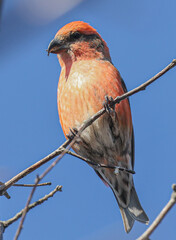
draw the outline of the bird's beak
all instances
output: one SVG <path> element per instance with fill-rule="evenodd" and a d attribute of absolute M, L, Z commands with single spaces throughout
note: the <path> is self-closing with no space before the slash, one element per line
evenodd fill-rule
<path fill-rule="evenodd" d="M 57 54 L 61 52 L 60 51 L 66 48 L 64 44 L 63 45 L 63 41 L 62 41 L 58 38 L 54 38 L 50 43 L 47 50 L 46 50 L 48 53 L 48 57 L 50 53 L 53 53 Z"/>

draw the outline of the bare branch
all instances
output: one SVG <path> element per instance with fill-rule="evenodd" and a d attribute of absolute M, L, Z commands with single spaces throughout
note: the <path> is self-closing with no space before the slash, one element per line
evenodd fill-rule
<path fill-rule="evenodd" d="M 11 186 L 24 187 L 34 187 L 34 184 L 15 184 Z M 48 183 L 42 183 L 37 185 L 37 187 L 42 186 L 52 185 L 51 184 L 51 182 L 46 182 Z M 5 191 L 3 195 L 8 199 L 10 199 L 11 198 L 7 191 Z M 0 186 L 4 185 L 4 183 L 0 181 Z"/>
<path fill-rule="evenodd" d="M 119 103 L 126 98 L 146 89 L 147 85 L 148 86 L 159 78 L 171 69 L 176 66 L 176 59 L 173 59 L 171 63 L 158 73 L 147 81 L 136 88 L 122 95 L 123 96 L 118 96 L 114 101 L 115 103 Z"/>
<path fill-rule="evenodd" d="M 56 192 L 61 191 L 62 191 L 62 186 L 56 186 L 56 188 L 48 194 L 43 197 L 37 201 L 33 203 L 28 206 L 28 210 L 26 211 L 28 211 L 37 206 L 41 204 L 50 198 L 53 197 Z M 3 224 L 4 229 L 8 227 L 10 225 L 16 221 L 22 216 L 24 209 L 21 210 L 21 211 L 17 213 L 14 217 L 10 218 L 9 220 L 0 222 L 1 223 Z"/>
<path fill-rule="evenodd" d="M 26 215 L 27 214 L 29 205 L 32 199 L 34 193 L 36 189 L 37 185 L 39 182 L 39 178 L 37 175 L 35 182 L 35 184 L 29 196 L 25 207 L 23 211 L 20 223 L 15 236 L 14 240 L 17 240 L 20 234 L 23 227 L 23 225 Z"/>
<path fill-rule="evenodd" d="M 176 203 L 176 184 L 173 184 L 172 186 L 173 192 L 171 196 L 171 198 L 167 204 L 160 213 L 154 221 L 150 226 L 137 240 L 148 240 L 149 238 L 149 237 L 158 226 L 161 222 L 165 216 L 169 211 Z"/>
<path fill-rule="evenodd" d="M 0 195 L 4 195 L 5 191 L 13 185 L 22 178 L 35 170 L 41 166 L 55 157 L 59 155 L 59 159 L 58 159 L 53 163 L 54 167 L 56 164 L 62 157 L 66 152 L 67 151 L 62 149 L 65 148 L 70 144 L 69 148 L 74 144 L 77 138 L 79 138 L 79 137 L 83 130 L 89 126 L 96 120 L 106 112 L 104 108 L 103 108 L 90 118 L 84 122 L 78 130 L 78 132 L 71 141 L 71 139 L 65 141 L 65 143 L 56 150 L 41 160 L 24 170 L 5 183 L 0 187 Z M 111 102 L 111 106 L 112 106 L 131 96 L 136 93 L 145 89 L 149 85 L 164 74 L 171 69 L 176 66 L 176 59 L 174 59 L 171 63 L 160 72 L 140 86 L 124 94 L 115 98 L 115 100 Z"/>
<path fill-rule="evenodd" d="M 10 199 L 11 198 L 7 191 L 4 191 L 3 195 L 8 199 Z M 0 186 L 4 185 L 4 183 L 0 181 Z"/>
<path fill-rule="evenodd" d="M 10 225 L 16 221 L 22 216 L 25 209 L 23 209 L 19 212 L 13 217 L 5 221 L 0 221 L 0 240 L 3 240 L 3 234 L 6 228 Z M 28 206 L 27 211 L 27 212 L 33 208 L 43 203 L 50 198 L 54 196 L 56 192 L 61 191 L 62 191 L 62 186 L 57 185 L 55 189 L 48 194 L 44 196 L 44 197 L 33 203 Z"/>
<path fill-rule="evenodd" d="M 33 187 L 36 185 L 34 184 L 15 184 L 12 186 L 21 187 Z M 47 182 L 45 183 L 37 184 L 36 187 L 45 186 L 51 185 L 51 182 Z"/>
<path fill-rule="evenodd" d="M 40 167 L 44 164 L 51 160 L 52 159 L 57 156 L 61 153 L 62 153 L 62 148 L 68 146 L 69 142 L 68 139 L 67 141 L 57 149 L 50 154 L 34 164 L 24 170 L 15 176 L 5 183 L 0 187 L 0 196 L 5 194 L 4 193 L 4 192 L 18 181 L 32 172 Z"/>

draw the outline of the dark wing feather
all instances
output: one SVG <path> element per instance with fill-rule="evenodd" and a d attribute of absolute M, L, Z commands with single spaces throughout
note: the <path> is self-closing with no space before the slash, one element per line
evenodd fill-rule
<path fill-rule="evenodd" d="M 132 167 L 134 170 L 134 153 L 135 149 L 134 146 L 135 148 L 134 143 L 134 129 L 132 131 L 131 147 L 132 146 L 131 152 L 132 150 L 131 155 Z M 128 91 L 124 81 L 121 77 L 121 81 L 124 92 L 127 92 Z M 128 99 L 127 97 L 129 104 L 130 105 L 129 97 Z"/>

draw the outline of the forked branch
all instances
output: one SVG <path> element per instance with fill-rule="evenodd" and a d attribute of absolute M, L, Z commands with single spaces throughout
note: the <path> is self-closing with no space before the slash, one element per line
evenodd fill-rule
<path fill-rule="evenodd" d="M 24 211 L 24 209 L 23 209 L 19 212 L 13 217 L 5 221 L 0 221 L 0 240 L 4 239 L 3 238 L 3 234 L 6 228 L 10 225 L 18 220 L 22 215 Z M 28 206 L 27 213 L 30 210 L 43 203 L 50 198 L 54 196 L 56 192 L 61 191 L 62 191 L 62 186 L 56 186 L 56 188 L 48 194 L 46 195 L 42 198 L 33 203 Z"/>

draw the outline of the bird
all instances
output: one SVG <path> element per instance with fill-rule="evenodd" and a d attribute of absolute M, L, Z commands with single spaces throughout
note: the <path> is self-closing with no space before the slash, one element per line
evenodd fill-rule
<path fill-rule="evenodd" d="M 91 166 L 106 185 L 111 188 L 119 206 L 125 230 L 128 234 L 133 226 L 135 220 L 148 225 L 149 220 L 139 201 L 134 185 L 133 175 L 129 172 L 134 170 L 134 134 L 129 99 L 124 100 L 112 107 L 109 105 L 114 98 L 127 92 L 126 86 L 119 72 L 112 63 L 108 46 L 99 33 L 91 26 L 87 23 L 82 21 L 75 21 L 67 24 L 60 29 L 50 43 L 47 50 L 49 55 L 51 53 L 56 54 L 61 67 L 61 71 L 58 84 L 57 97 L 58 112 L 62 129 L 66 138 L 68 138 L 71 129 L 77 129 L 90 117 L 100 110 L 104 106 L 107 111 L 99 118 L 83 131 L 72 147 L 75 152 L 81 156 L 93 162 Z M 118 168 L 99 167 L 101 164 L 115 166 Z M 117 171 L 119 167 L 130 170 L 128 171 Z"/>

